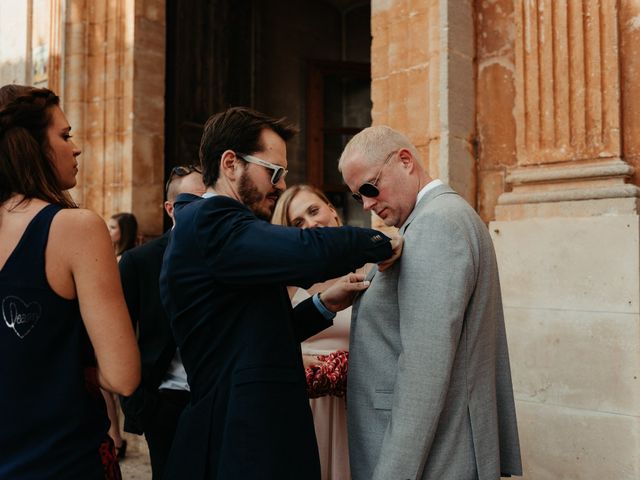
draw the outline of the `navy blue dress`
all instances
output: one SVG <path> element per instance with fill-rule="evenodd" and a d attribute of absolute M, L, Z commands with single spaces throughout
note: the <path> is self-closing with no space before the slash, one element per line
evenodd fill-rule
<path fill-rule="evenodd" d="M 49 204 L 35 216 L 0 272 L 0 305 L 2 316 L 0 323 L 0 479 L 92 479 L 105 478 L 99 455 L 99 444 L 107 436 L 108 420 L 101 395 L 88 391 L 85 382 L 85 367 L 92 362 L 93 352 L 80 315 L 78 301 L 64 299 L 53 291 L 46 280 L 45 267 L 45 251 L 52 219 L 62 207 Z"/>

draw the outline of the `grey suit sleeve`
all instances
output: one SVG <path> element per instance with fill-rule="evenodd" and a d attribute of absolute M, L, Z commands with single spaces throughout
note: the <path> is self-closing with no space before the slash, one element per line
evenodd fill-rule
<path fill-rule="evenodd" d="M 380 457 L 373 476 L 377 480 L 420 478 L 429 454 L 450 385 L 451 374 L 463 325 L 465 309 L 472 291 L 476 276 L 470 234 L 444 215 L 432 214 L 413 221 L 405 236 L 405 244 L 399 272 L 398 289 L 399 323 L 402 353 L 399 357 L 390 421 L 385 432 Z"/>

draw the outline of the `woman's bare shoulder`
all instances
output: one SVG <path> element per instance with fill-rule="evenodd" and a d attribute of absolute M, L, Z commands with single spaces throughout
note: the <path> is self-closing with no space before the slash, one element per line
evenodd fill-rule
<path fill-rule="evenodd" d="M 80 208 L 62 209 L 55 218 L 62 225 L 69 228 L 91 230 L 98 226 L 102 228 L 106 229 L 106 222 L 98 214 L 91 210 Z"/>
<path fill-rule="evenodd" d="M 105 221 L 97 214 L 91 210 L 77 208 L 79 209 L 63 209 L 55 216 L 52 225 L 52 233 L 57 237 L 75 244 L 85 244 L 109 238 L 108 231 Z"/>

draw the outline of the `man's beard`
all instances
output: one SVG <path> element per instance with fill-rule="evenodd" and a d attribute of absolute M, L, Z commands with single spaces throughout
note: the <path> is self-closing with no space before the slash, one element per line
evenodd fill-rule
<path fill-rule="evenodd" d="M 254 183 L 250 179 L 246 171 L 244 171 L 241 175 L 238 182 L 238 194 L 241 202 L 251 210 L 257 217 L 270 222 L 273 213 L 273 209 L 269 209 L 259 204 L 265 199 L 265 195 L 262 195 L 257 189 Z M 275 191 L 274 195 L 278 195 L 279 192 Z"/>

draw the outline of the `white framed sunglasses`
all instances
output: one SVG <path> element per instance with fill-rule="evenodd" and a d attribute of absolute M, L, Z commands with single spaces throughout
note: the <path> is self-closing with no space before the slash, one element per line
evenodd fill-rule
<path fill-rule="evenodd" d="M 275 185 L 288 174 L 288 170 L 280 165 L 277 165 L 254 156 L 236 152 L 236 154 L 238 157 L 246 162 L 256 164 L 272 170 L 273 172 L 271 179 L 271 183 Z"/>

